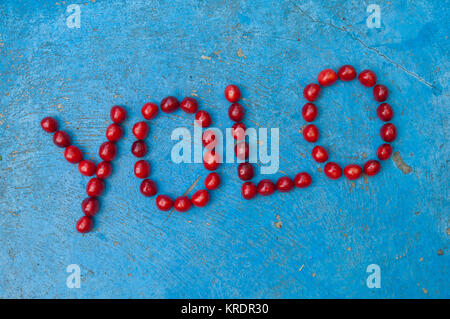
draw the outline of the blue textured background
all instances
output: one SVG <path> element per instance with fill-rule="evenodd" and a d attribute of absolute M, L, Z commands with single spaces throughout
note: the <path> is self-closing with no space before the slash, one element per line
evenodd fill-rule
<path fill-rule="evenodd" d="M 449 64 L 449 1 L 373 1 L 381 6 L 381 29 L 368 29 L 366 7 L 372 2 L 346 1 L 298 2 L 258 1 L 102 1 L 81 2 L 81 29 L 69 29 L 66 25 L 68 1 L 1 1 L 0 11 L 0 297 L 132 297 L 169 298 L 178 297 L 227 298 L 406 297 L 421 298 L 450 297 L 448 245 L 449 241 L 448 150 Z M 238 83 L 243 91 L 247 127 L 280 127 L 280 170 L 290 175 L 302 170 L 310 171 L 315 181 L 310 188 L 245 202 L 241 197 L 235 164 L 221 165 L 220 170 L 224 185 L 214 193 L 207 209 L 193 209 L 186 214 L 157 212 L 152 199 L 144 199 L 138 192 L 139 181 L 132 175 L 131 125 L 140 118 L 139 108 L 147 101 L 160 101 L 165 95 L 197 96 L 203 108 L 210 111 L 218 128 L 230 127 L 223 90 L 228 83 Z M 328 181 L 309 155 L 311 148 L 300 136 L 303 85 L 315 80 L 319 71 L 326 67 L 336 68 L 349 62 L 359 70 L 370 67 L 392 91 L 388 101 L 394 107 L 399 136 L 393 147 L 412 171 L 404 172 L 391 160 L 384 162 L 381 174 L 371 179 Z M 365 156 L 373 158 L 381 140 L 371 91 L 355 83 L 340 83 L 326 90 L 317 103 L 321 111 L 317 122 L 322 134 L 320 143 L 328 147 L 334 160 L 343 164 L 363 162 Z M 105 140 L 104 132 L 109 120 L 109 108 L 115 104 L 126 105 L 130 117 L 126 123 L 126 137 L 119 144 L 119 151 L 92 234 L 80 235 L 74 229 L 88 177 L 82 177 L 38 125 L 42 117 L 52 115 L 90 158 L 97 159 L 98 146 Z M 170 162 L 170 132 L 177 126 L 192 127 L 192 119 L 179 113 L 159 116 L 151 127 L 150 159 L 153 177 L 165 193 L 180 194 L 205 172 L 201 165 L 177 165 Z M 82 273 L 81 289 L 66 288 L 66 266 L 79 263 Z M 366 267 L 373 262 L 381 266 L 381 289 L 366 288 Z"/>

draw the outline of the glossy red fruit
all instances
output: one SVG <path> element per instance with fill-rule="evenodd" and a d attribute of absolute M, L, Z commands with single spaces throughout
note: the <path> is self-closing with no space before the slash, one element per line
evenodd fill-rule
<path fill-rule="evenodd" d="M 247 159 L 249 156 L 249 146 L 247 142 L 239 142 L 235 147 L 235 154 L 238 159 L 243 160 Z"/>
<path fill-rule="evenodd" d="M 328 162 L 325 166 L 324 168 L 324 172 L 327 177 L 334 180 L 340 178 L 342 174 L 342 168 L 336 163 L 332 162 Z"/>
<path fill-rule="evenodd" d="M 243 123 L 239 122 L 238 123 L 234 123 L 231 129 L 231 134 L 235 140 L 236 139 L 238 141 L 244 140 L 246 131 L 246 127 Z"/>
<path fill-rule="evenodd" d="M 219 167 L 221 160 L 219 154 L 214 150 L 210 150 L 203 154 L 203 163 L 205 168 L 210 171 L 215 170 Z"/>
<path fill-rule="evenodd" d="M 319 163 L 322 163 L 327 161 L 329 157 L 328 154 L 327 150 L 324 147 L 320 146 L 315 146 L 312 151 L 312 153 L 311 153 L 314 160 Z"/>
<path fill-rule="evenodd" d="M 307 103 L 303 106 L 302 111 L 302 116 L 305 121 L 310 122 L 314 121 L 318 114 L 318 110 L 316 106 L 312 103 Z"/>
<path fill-rule="evenodd" d="M 185 97 L 181 102 L 180 106 L 183 111 L 189 114 L 193 114 L 197 112 L 198 108 L 198 104 L 197 100 L 191 97 Z"/>
<path fill-rule="evenodd" d="M 203 207 L 207 205 L 209 201 L 210 197 L 209 192 L 206 190 L 202 190 L 204 189 L 200 190 L 199 190 L 193 194 L 191 200 L 193 205 L 197 207 Z"/>
<path fill-rule="evenodd" d="M 112 173 L 112 165 L 110 162 L 106 162 L 104 161 L 97 164 L 96 172 L 96 176 L 101 179 L 105 179 L 111 175 Z"/>
<path fill-rule="evenodd" d="M 171 113 L 177 110 L 179 106 L 180 105 L 178 100 L 174 97 L 172 96 L 168 96 L 161 101 L 160 107 L 162 112 L 167 113 Z"/>
<path fill-rule="evenodd" d="M 167 211 L 171 209 L 173 206 L 173 201 L 169 196 L 165 195 L 158 195 L 155 201 L 158 208 L 159 209 L 163 211 Z"/>
<path fill-rule="evenodd" d="M 56 120 L 54 118 L 50 117 L 46 117 L 42 119 L 40 124 L 43 130 L 49 133 L 53 133 L 57 130 L 58 126 L 58 124 Z"/>
<path fill-rule="evenodd" d="M 211 172 L 213 173 L 208 174 L 208 176 L 206 177 L 204 182 L 205 186 L 208 190 L 212 190 L 217 189 L 220 185 L 221 181 L 220 176 L 215 172 Z"/>
<path fill-rule="evenodd" d="M 294 186 L 294 181 L 292 181 L 292 179 L 286 176 L 282 176 L 284 177 L 279 178 L 276 184 L 276 187 L 278 191 L 283 192 L 289 192 Z"/>
<path fill-rule="evenodd" d="M 119 106 L 114 106 L 111 108 L 110 115 L 111 119 L 113 122 L 118 124 L 124 121 L 126 117 L 126 111 L 123 107 Z"/>
<path fill-rule="evenodd" d="M 210 126 L 212 122 L 210 114 L 207 111 L 201 110 L 195 114 L 195 120 L 196 124 L 203 128 L 208 127 Z"/>
<path fill-rule="evenodd" d="M 387 103 L 383 103 L 379 105 L 377 109 L 377 114 L 378 116 L 381 120 L 386 122 L 391 120 L 393 118 L 394 114 L 392 107 Z"/>
<path fill-rule="evenodd" d="M 97 198 L 92 197 L 88 197 L 82 201 L 81 207 L 84 214 L 91 217 L 96 215 L 99 210 L 99 202 Z"/>
<path fill-rule="evenodd" d="M 395 126 L 391 123 L 387 123 L 382 126 L 380 130 L 380 135 L 383 140 L 387 142 L 391 142 L 395 140 L 397 135 L 397 131 Z"/>
<path fill-rule="evenodd" d="M 377 78 L 374 72 L 370 70 L 364 70 L 359 74 L 358 79 L 361 84 L 366 87 L 371 87 L 375 85 L 377 80 Z"/>
<path fill-rule="evenodd" d="M 141 109 L 141 113 L 146 120 L 150 120 L 154 118 L 158 114 L 159 110 L 157 104 L 153 103 L 145 103 Z"/>
<path fill-rule="evenodd" d="M 188 211 L 191 207 L 192 205 L 192 201 L 186 196 L 181 196 L 177 198 L 176 198 L 174 202 L 174 209 L 179 212 L 184 212 Z"/>
<path fill-rule="evenodd" d="M 147 123 L 143 121 L 142 122 L 138 122 L 133 125 L 132 131 L 134 136 L 139 140 L 144 140 L 147 136 L 149 131 L 149 127 Z"/>
<path fill-rule="evenodd" d="M 383 102 L 387 100 L 389 94 L 388 89 L 386 86 L 382 85 L 375 85 L 373 89 L 373 95 L 375 100 L 379 102 Z"/>
<path fill-rule="evenodd" d="M 237 103 L 232 103 L 228 110 L 228 114 L 230 119 L 236 122 L 238 122 L 242 121 L 245 115 L 245 111 L 241 104 Z"/>
<path fill-rule="evenodd" d="M 95 174 L 96 170 L 96 166 L 94 162 L 89 160 L 83 160 L 79 162 L 78 167 L 80 173 L 85 176 L 91 176 Z"/>
<path fill-rule="evenodd" d="M 393 150 L 391 145 L 389 144 L 383 144 L 377 148 L 377 157 L 381 160 L 386 160 L 390 158 L 392 154 Z"/>
<path fill-rule="evenodd" d="M 312 178 L 311 177 L 308 173 L 304 172 L 300 172 L 302 173 L 299 173 L 295 176 L 294 181 L 295 186 L 299 188 L 305 188 L 309 186 L 312 182 Z"/>
<path fill-rule="evenodd" d="M 123 134 L 123 130 L 121 126 L 118 124 L 114 123 L 110 125 L 109 125 L 106 131 L 106 137 L 108 140 L 112 142 L 116 142 L 120 140 Z"/>
<path fill-rule="evenodd" d="M 137 161 L 134 166 L 134 170 L 135 176 L 139 178 L 144 179 L 148 177 L 150 173 L 150 165 L 147 161 L 143 160 L 139 160 L 141 161 Z"/>
<path fill-rule="evenodd" d="M 320 94 L 320 90 L 321 90 L 319 85 L 314 83 L 313 83 L 306 85 L 303 91 L 303 95 L 307 101 L 312 102 L 318 98 Z"/>
<path fill-rule="evenodd" d="M 228 85 L 225 89 L 224 91 L 225 97 L 229 102 L 233 103 L 238 101 L 241 97 L 241 93 L 239 87 L 235 85 Z"/>
<path fill-rule="evenodd" d="M 375 160 L 371 160 L 367 161 L 363 168 L 365 174 L 369 176 L 373 176 L 377 174 L 380 171 L 381 167 L 381 166 L 379 162 Z"/>
<path fill-rule="evenodd" d="M 73 164 L 79 163 L 82 160 L 83 156 L 82 152 L 81 151 L 78 147 L 71 145 L 72 146 L 68 146 L 65 150 L 64 155 L 67 161 Z"/>
<path fill-rule="evenodd" d="M 98 178 L 91 178 L 88 183 L 86 188 L 86 192 L 88 196 L 93 197 L 99 197 L 102 193 L 104 189 L 105 186 L 103 180 L 102 180 Z"/>
<path fill-rule="evenodd" d="M 70 145 L 71 141 L 69 136 L 66 132 L 62 131 L 56 131 L 53 136 L 53 141 L 55 145 L 59 147 L 64 148 Z"/>
<path fill-rule="evenodd" d="M 254 176 L 254 169 L 252 164 L 248 163 L 240 163 L 238 167 L 238 177 L 242 180 L 249 180 L 253 178 Z"/>
<path fill-rule="evenodd" d="M 112 142 L 106 142 L 102 144 L 99 149 L 99 155 L 102 160 L 110 162 L 111 161 L 115 158 L 117 152 L 117 148 L 115 144 Z"/>
<path fill-rule="evenodd" d="M 319 132 L 318 128 L 313 124 L 309 124 L 303 129 L 302 133 L 305 140 L 312 143 L 317 141 L 318 140 L 320 135 Z"/>
<path fill-rule="evenodd" d="M 241 191 L 242 197 L 247 200 L 251 199 L 256 196 L 257 192 L 257 187 L 254 183 L 250 182 L 246 182 L 242 184 Z"/>
<path fill-rule="evenodd" d="M 325 86 L 329 86 L 335 83 L 337 79 L 337 75 L 335 71 L 331 69 L 325 69 L 321 71 L 318 76 L 318 81 L 320 85 Z"/>
<path fill-rule="evenodd" d="M 140 191 L 144 196 L 149 197 L 153 196 L 157 194 L 157 189 L 156 185 L 153 181 L 148 179 L 144 179 L 141 183 L 140 187 Z"/>
<path fill-rule="evenodd" d="M 340 80 L 345 81 L 350 81 L 356 78 L 357 73 L 353 66 L 349 65 L 343 65 L 338 71 L 338 75 Z"/>
<path fill-rule="evenodd" d="M 83 216 L 77 221 L 76 226 L 77 231 L 81 233 L 87 233 L 92 230 L 93 226 L 93 220 L 91 217 L 87 216 Z"/>
<path fill-rule="evenodd" d="M 344 174 L 347 179 L 351 180 L 355 180 L 359 178 L 361 176 L 362 172 L 362 168 L 358 165 L 354 164 L 349 164 L 351 165 L 347 165 L 344 169 Z"/>
<path fill-rule="evenodd" d="M 131 151 L 133 155 L 139 158 L 144 157 L 147 153 L 147 146 L 145 142 L 141 140 L 137 140 L 139 141 L 135 141 L 132 145 Z"/>
<path fill-rule="evenodd" d="M 202 143 L 205 148 L 209 150 L 211 150 L 215 148 L 218 142 L 218 139 L 216 138 L 216 134 L 214 131 L 210 130 L 206 130 L 203 134 L 202 137 Z"/>
<path fill-rule="evenodd" d="M 267 196 L 272 194 L 275 192 L 276 188 L 275 184 L 270 180 L 268 179 L 263 179 L 258 183 L 257 188 L 258 194 L 262 195 L 263 196 Z"/>

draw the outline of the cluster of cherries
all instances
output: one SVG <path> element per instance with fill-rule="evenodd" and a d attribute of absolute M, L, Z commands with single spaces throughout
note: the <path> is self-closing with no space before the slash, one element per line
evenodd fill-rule
<path fill-rule="evenodd" d="M 302 107 L 302 115 L 305 121 L 312 122 L 316 119 L 318 112 L 316 105 L 312 103 L 318 98 L 322 87 L 326 87 L 335 83 L 338 78 L 343 81 L 352 81 L 358 76 L 353 66 L 349 65 L 344 65 L 339 69 L 337 73 L 331 69 L 326 69 L 320 72 L 318 76 L 318 80 L 319 84 L 313 83 L 307 85 L 303 91 L 303 95 L 308 102 Z M 393 117 L 393 109 L 388 103 L 384 103 L 387 99 L 389 94 L 387 87 L 381 84 L 377 84 L 377 78 L 374 72 L 370 70 L 364 70 L 359 74 L 358 79 L 361 84 L 366 87 L 373 87 L 373 95 L 375 100 L 380 103 L 377 109 L 377 114 L 380 119 L 385 122 L 389 122 Z M 364 164 L 363 168 L 356 164 L 349 164 L 342 170 L 341 166 L 334 162 L 330 162 L 326 163 L 323 170 L 326 176 L 331 179 L 335 180 L 340 178 L 343 172 L 347 179 L 352 180 L 358 179 L 364 170 L 365 175 L 371 176 L 375 175 L 380 171 L 381 167 L 380 162 L 376 160 L 369 160 Z M 376 152 L 378 159 L 383 161 L 389 159 L 392 154 L 392 147 L 389 143 L 394 141 L 397 135 L 396 127 L 391 123 L 386 123 L 381 127 L 380 132 L 381 138 L 386 142 L 379 147 Z M 319 137 L 319 129 L 313 124 L 309 124 L 303 128 L 303 137 L 307 142 L 314 143 L 318 141 Z M 328 152 L 323 146 L 317 145 L 313 149 L 311 154 L 314 160 L 319 163 L 327 162 L 329 158 Z"/>

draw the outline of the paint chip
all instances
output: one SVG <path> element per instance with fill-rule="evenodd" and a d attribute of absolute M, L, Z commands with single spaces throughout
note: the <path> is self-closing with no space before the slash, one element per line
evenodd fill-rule
<path fill-rule="evenodd" d="M 239 48 L 237 52 L 237 56 L 242 58 L 242 56 L 245 60 L 247 58 L 243 53 L 243 52 L 241 48 Z"/>
<path fill-rule="evenodd" d="M 396 151 L 393 156 L 393 160 L 397 168 L 401 170 L 404 174 L 409 174 L 412 170 L 412 168 L 405 163 L 402 158 L 400 154 L 400 152 Z"/>

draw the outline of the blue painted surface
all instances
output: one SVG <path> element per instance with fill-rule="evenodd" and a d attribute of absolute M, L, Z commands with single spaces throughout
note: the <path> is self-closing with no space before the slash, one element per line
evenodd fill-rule
<path fill-rule="evenodd" d="M 84 297 L 189 298 L 278 298 L 381 297 L 450 298 L 448 268 L 449 219 L 448 166 L 449 47 L 449 1 L 401 1 L 381 2 L 381 29 L 369 29 L 366 25 L 366 2 L 318 1 L 302 2 L 256 1 L 166 2 L 99 0 L 81 3 L 81 29 L 69 29 L 66 25 L 68 1 L 1 1 L 0 6 L 0 194 L 0 297 L 80 298 Z M 194 209 L 185 214 L 157 212 L 152 199 L 143 199 L 132 173 L 131 125 L 140 118 L 139 109 L 145 102 L 161 100 L 165 95 L 197 95 L 202 107 L 211 112 L 215 124 L 222 129 L 231 125 L 222 89 L 229 83 L 238 83 L 243 91 L 247 127 L 280 127 L 280 171 L 273 178 L 305 170 L 311 172 L 314 182 L 310 188 L 246 202 L 241 198 L 235 164 L 221 165 L 220 170 L 224 185 L 214 194 L 207 209 Z M 385 162 L 378 177 L 350 182 L 344 179 L 334 182 L 328 181 L 308 155 L 312 148 L 300 136 L 303 85 L 315 80 L 320 69 L 351 63 L 360 71 L 368 67 L 376 72 L 380 82 L 389 86 L 399 135 L 393 147 L 413 170 L 405 175 L 391 159 Z M 326 90 L 318 102 L 320 113 L 317 123 L 322 133 L 320 142 L 329 148 L 332 159 L 340 163 L 363 162 L 365 154 L 372 158 L 381 140 L 378 134 L 380 125 L 370 91 L 355 83 L 338 84 Z M 111 105 L 124 104 L 129 112 L 125 139 L 119 143 L 119 152 L 92 234 L 80 235 L 74 229 L 88 177 L 82 177 L 39 127 L 40 118 L 53 114 L 87 155 L 96 160 L 98 146 L 103 142 Z M 180 113 L 159 116 L 151 127 L 150 163 L 161 191 L 176 194 L 186 191 L 197 177 L 206 175 L 201 164 L 177 165 L 170 162 L 171 130 L 182 125 L 192 129 L 192 120 Z M 78 263 L 82 273 L 81 289 L 70 289 L 66 285 L 66 266 Z M 381 267 L 381 289 L 368 289 L 366 267 L 373 262 Z"/>

